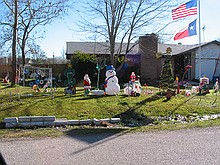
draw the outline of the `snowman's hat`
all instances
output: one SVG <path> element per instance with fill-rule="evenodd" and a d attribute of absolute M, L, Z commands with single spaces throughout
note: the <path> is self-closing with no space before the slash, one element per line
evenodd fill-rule
<path fill-rule="evenodd" d="M 114 65 L 108 65 L 110 66 L 106 66 L 106 71 L 110 70 L 114 70 L 116 69 L 112 66 Z"/>

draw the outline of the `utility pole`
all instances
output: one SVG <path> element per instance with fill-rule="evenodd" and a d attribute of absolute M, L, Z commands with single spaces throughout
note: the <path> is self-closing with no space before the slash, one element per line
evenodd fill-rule
<path fill-rule="evenodd" d="M 201 62 L 202 64 L 201 55 L 202 57 L 201 52 L 201 15 L 200 4 L 200 0 L 198 0 L 199 12 L 199 47 L 198 51 L 199 63 L 199 73 L 198 71 L 199 74 L 198 75 L 200 79 L 202 76 L 202 66 Z"/>
<path fill-rule="evenodd" d="M 53 54 L 53 66 L 54 64 L 55 60 L 54 62 L 55 58 L 54 51 Z"/>
<path fill-rule="evenodd" d="M 14 86 L 15 85 L 16 71 L 16 65 L 17 67 L 16 60 L 16 50 L 17 40 L 17 36 L 18 20 L 18 0 L 14 0 L 14 17 L 13 32 L 12 50 L 12 67 L 11 86 Z"/>

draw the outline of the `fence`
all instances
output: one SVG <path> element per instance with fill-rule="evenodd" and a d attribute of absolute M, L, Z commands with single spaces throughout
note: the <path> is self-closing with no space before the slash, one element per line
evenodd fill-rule
<path fill-rule="evenodd" d="M 7 76 L 8 72 L 10 76 L 11 74 L 10 73 L 12 72 L 12 65 L 6 64 L 1 64 L 0 67 L 0 74 L 1 78 L 5 78 L 3 77 Z"/>

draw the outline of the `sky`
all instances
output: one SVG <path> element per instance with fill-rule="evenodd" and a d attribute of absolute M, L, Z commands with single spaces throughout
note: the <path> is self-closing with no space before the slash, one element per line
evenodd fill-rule
<path fill-rule="evenodd" d="M 84 35 L 76 30 L 78 28 L 75 22 L 79 18 L 75 11 L 71 11 L 68 15 L 61 20 L 57 20 L 51 24 L 45 27 L 46 31 L 44 38 L 40 41 L 39 45 L 40 45 L 42 50 L 46 53 L 47 57 L 53 57 L 53 54 L 55 57 L 62 56 L 62 51 L 66 52 L 66 42 L 71 41 L 78 41 L 85 42 L 89 39 Z M 201 42 L 207 42 L 220 39 L 220 22 L 218 17 L 220 16 L 220 10 L 219 8 L 220 4 L 220 0 L 200 0 L 201 24 L 201 28 L 205 26 L 205 30 L 201 30 Z M 189 45 L 191 44 L 195 44 L 199 43 L 199 35 L 197 35 L 174 41 L 173 38 L 176 33 L 180 31 L 185 27 L 191 22 L 198 17 L 196 16 L 191 16 L 184 19 L 181 19 L 169 25 L 165 30 L 172 34 L 173 32 L 173 37 L 169 40 L 164 42 L 167 43 L 176 44 L 180 43 Z M 180 4 L 190 1 L 188 0 L 175 0 Z M 171 20 L 171 11 L 173 8 L 170 11 L 170 22 Z M 197 34 L 198 32 L 198 21 L 197 22 Z"/>

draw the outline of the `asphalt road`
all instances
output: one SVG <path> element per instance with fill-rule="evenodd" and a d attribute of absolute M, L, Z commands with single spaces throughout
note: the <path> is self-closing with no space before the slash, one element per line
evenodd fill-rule
<path fill-rule="evenodd" d="M 196 129 L 174 131 L 164 131 L 149 133 L 128 133 L 124 134 L 120 132 L 116 134 L 84 135 L 76 135 L 72 134 L 66 137 L 37 139 L 2 140 L 0 142 L 0 149 L 8 165 L 88 165 L 137 165 L 200 165 L 204 164 L 211 165 L 220 165 L 220 127 Z"/>

